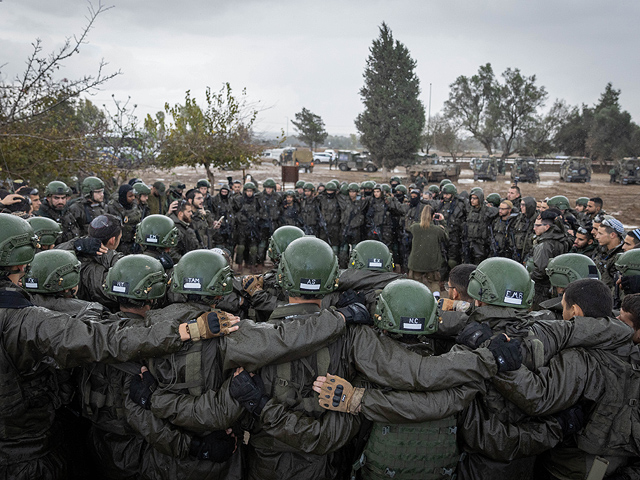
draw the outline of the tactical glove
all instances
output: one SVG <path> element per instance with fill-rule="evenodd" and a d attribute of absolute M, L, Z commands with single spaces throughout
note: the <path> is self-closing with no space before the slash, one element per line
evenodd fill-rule
<path fill-rule="evenodd" d="M 335 307 L 341 308 L 345 307 L 351 304 L 357 303 L 364 304 L 366 301 L 364 294 L 359 292 L 355 292 L 353 289 L 349 289 L 341 294 Z"/>
<path fill-rule="evenodd" d="M 204 437 L 192 437 L 189 453 L 188 454 L 201 460 L 208 460 L 217 463 L 222 463 L 226 461 L 232 456 L 236 449 L 237 445 L 237 439 L 227 433 L 223 430 L 217 430 Z"/>
<path fill-rule="evenodd" d="M 491 340 L 488 348 L 494 356 L 499 372 L 516 370 L 522 365 L 522 355 L 520 349 L 520 342 L 515 339 L 508 341 L 504 334 L 500 334 Z"/>
<path fill-rule="evenodd" d="M 162 265 L 165 270 L 168 270 L 174 267 L 174 263 L 172 258 L 171 257 L 168 252 L 163 252 L 159 255 L 158 259 Z"/>
<path fill-rule="evenodd" d="M 355 303 L 345 307 L 336 309 L 337 311 L 344 315 L 346 324 L 349 325 L 373 325 L 373 321 L 370 313 L 364 305 L 359 303 Z"/>
<path fill-rule="evenodd" d="M 636 293 L 640 293 L 640 275 L 635 275 L 631 276 L 622 276 L 620 282 L 621 280 L 621 286 L 625 294 L 629 295 Z"/>
<path fill-rule="evenodd" d="M 586 422 L 584 412 L 581 405 L 576 405 L 567 409 L 554 414 L 553 416 L 559 423 L 562 429 L 565 438 L 575 434 L 583 428 Z"/>
<path fill-rule="evenodd" d="M 229 389 L 230 395 L 240 403 L 246 410 L 255 415 L 259 416 L 262 410 L 269 399 L 266 393 L 263 381 L 259 375 L 251 376 L 247 371 L 242 371 L 241 373 L 233 377 Z"/>
<path fill-rule="evenodd" d="M 131 400 L 140 406 L 146 409 L 149 409 L 151 405 L 151 396 L 157 387 L 157 383 L 155 379 L 149 371 L 142 372 L 142 377 L 139 375 L 134 375 L 130 383 L 129 396 Z"/>
<path fill-rule="evenodd" d="M 441 298 L 438 302 L 438 308 L 442 311 L 450 311 L 467 312 L 472 305 L 468 302 L 460 300 L 453 300 L 445 298 Z"/>
<path fill-rule="evenodd" d="M 358 414 L 360 410 L 360 406 L 365 388 L 355 388 L 346 380 L 338 376 L 327 374 L 326 379 L 322 386 L 319 396 L 319 402 L 320 406 L 326 409 L 345 413 Z"/>
<path fill-rule="evenodd" d="M 230 329 L 233 325 L 231 315 L 221 310 L 215 309 L 210 312 L 204 313 L 197 318 L 192 320 L 187 323 L 188 331 L 192 341 L 198 341 L 202 339 L 208 339 L 223 336 L 232 333 Z"/>
<path fill-rule="evenodd" d="M 242 278 L 242 287 L 245 292 L 252 296 L 258 291 L 263 289 L 263 275 L 247 275 Z"/>
<path fill-rule="evenodd" d="M 84 237 L 74 240 L 74 247 L 77 253 L 81 255 L 96 255 L 102 245 L 102 243 L 99 239 L 90 237 Z"/>
<path fill-rule="evenodd" d="M 487 323 L 470 322 L 456 337 L 456 343 L 465 345 L 473 349 L 476 349 L 493 335 L 493 332 Z"/>

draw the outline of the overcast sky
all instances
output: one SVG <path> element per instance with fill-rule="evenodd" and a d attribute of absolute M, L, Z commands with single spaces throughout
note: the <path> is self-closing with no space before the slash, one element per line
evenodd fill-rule
<path fill-rule="evenodd" d="M 353 121 L 362 108 L 359 91 L 370 46 L 384 20 L 392 30 L 395 38 L 404 43 L 417 63 L 424 105 L 428 108 L 430 83 L 432 87 L 431 114 L 439 112 L 448 96 L 449 86 L 459 75 L 473 75 L 481 64 L 491 63 L 497 75 L 510 66 L 536 78 L 549 92 L 548 106 L 558 97 L 572 105 L 596 103 L 607 82 L 621 90 L 621 106 L 630 112 L 635 121 L 640 123 L 640 27 L 640 3 L 636 0 L 544 0 L 530 1 L 500 0 L 288 1 L 284 0 L 188 1 L 104 0 L 115 7 L 99 16 L 81 53 L 68 63 L 60 75 L 72 79 L 93 71 L 102 57 L 112 70 L 121 70 L 123 74 L 111 81 L 91 99 L 98 105 L 131 97 L 139 118 L 162 109 L 165 103 L 183 103 L 186 89 L 201 100 L 207 85 L 216 91 L 227 81 L 238 94 L 245 87 L 249 98 L 263 106 L 257 122 L 257 131 L 278 132 L 303 106 L 322 117 L 330 134 L 356 133 Z M 65 37 L 81 31 L 86 22 L 87 2 L 79 0 L 0 0 L 0 67 L 5 81 L 21 71 L 34 39 L 42 38 L 46 52 L 60 45 Z"/>

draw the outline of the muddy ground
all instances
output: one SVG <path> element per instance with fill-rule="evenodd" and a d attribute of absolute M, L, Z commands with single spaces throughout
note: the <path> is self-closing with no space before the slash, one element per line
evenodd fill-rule
<path fill-rule="evenodd" d="M 559 172 L 540 172 L 541 181 L 537 184 L 519 184 L 524 197 L 528 195 L 538 198 L 543 198 L 561 194 L 567 196 L 573 204 L 578 197 L 583 196 L 589 197 L 598 196 L 604 200 L 604 209 L 621 220 L 627 228 L 640 226 L 640 185 L 630 185 L 610 184 L 608 174 L 593 174 L 591 183 L 567 183 L 559 181 Z M 315 166 L 313 173 L 299 173 L 299 179 L 316 183 L 321 182 L 325 183 L 334 178 L 350 182 L 361 182 L 365 180 L 372 180 L 378 182 L 388 182 L 392 176 L 399 175 L 406 184 L 407 175 L 404 168 L 396 168 L 394 172 L 379 171 L 374 173 L 358 172 L 354 171 L 342 172 L 334 169 L 330 170 L 326 163 Z M 181 167 L 168 171 L 147 170 L 136 173 L 148 184 L 160 179 L 167 184 L 175 180 L 183 181 L 188 187 L 194 186 L 198 179 L 206 176 L 204 168 Z M 475 186 L 481 186 L 486 194 L 494 192 L 505 195 L 511 183 L 508 171 L 506 176 L 499 176 L 496 182 L 473 181 L 472 170 L 462 170 L 461 176 L 455 183 L 459 191 L 469 190 Z M 268 163 L 253 166 L 244 172 L 252 175 L 259 183 L 269 177 L 280 183 L 281 177 L 281 168 Z M 242 179 L 243 171 L 215 171 L 216 191 L 219 183 L 226 183 L 226 177 L 230 175 L 234 179 Z M 286 188 L 293 188 L 289 183 Z"/>

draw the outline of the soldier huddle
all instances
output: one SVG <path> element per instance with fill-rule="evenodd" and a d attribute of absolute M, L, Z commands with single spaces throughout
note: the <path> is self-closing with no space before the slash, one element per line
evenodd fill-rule
<path fill-rule="evenodd" d="M 137 180 L 119 187 L 105 206 L 104 182 L 88 176 L 77 200 L 63 181 L 50 182 L 35 213 L 37 191 L 29 188 L 1 197 L 0 230 L 0 470 L 5 478 L 50 478 L 409 479 L 629 479 L 640 478 L 638 430 L 640 415 L 640 229 L 626 231 L 620 221 L 604 213 L 601 198 L 579 198 L 574 209 L 564 195 L 537 202 L 512 185 L 506 197 L 477 188 L 459 194 L 454 184 L 404 186 L 396 176 L 387 184 L 298 183 L 296 191 L 281 192 L 273 179 L 266 179 L 260 192 L 254 182 L 225 184 L 214 197 L 205 179 L 188 192 L 182 183 L 145 185 Z"/>

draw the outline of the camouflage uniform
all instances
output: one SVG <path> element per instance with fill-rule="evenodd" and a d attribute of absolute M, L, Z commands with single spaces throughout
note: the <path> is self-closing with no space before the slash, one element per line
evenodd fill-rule
<path fill-rule="evenodd" d="M 236 195 L 232 200 L 235 217 L 236 231 L 236 263 L 241 266 L 246 257 L 247 265 L 254 266 L 257 262 L 258 245 L 260 241 L 260 230 L 257 222 L 261 214 L 261 205 L 255 194 L 251 198 L 244 194 Z"/>
<path fill-rule="evenodd" d="M 106 208 L 106 213 L 113 215 L 122 221 L 122 236 L 117 251 L 121 252 L 125 255 L 133 253 L 139 253 L 139 250 L 134 248 L 134 239 L 137 226 L 142 219 L 142 212 L 138 207 L 135 201 L 132 203 L 130 208 L 125 208 L 118 200 L 114 199 L 109 202 Z"/>
<path fill-rule="evenodd" d="M 81 235 L 87 235 L 89 225 L 93 219 L 107 212 L 103 202 L 95 202 L 86 196 L 71 202 L 68 207 L 69 210 L 74 217 L 78 226 L 81 231 Z"/>
<path fill-rule="evenodd" d="M 36 214 L 39 216 L 49 218 L 60 224 L 62 229 L 62 235 L 56 243 L 58 244 L 66 242 L 81 235 L 81 230 L 77 223 L 75 218 L 66 205 L 62 211 L 55 210 L 50 206 L 47 198 L 43 198 L 40 208 Z"/>
<path fill-rule="evenodd" d="M 174 211 L 169 217 L 174 223 L 179 233 L 179 239 L 177 245 L 171 249 L 170 254 L 175 264 L 177 263 L 183 255 L 190 251 L 202 248 L 197 238 L 195 231 L 191 225 L 179 219 Z"/>

